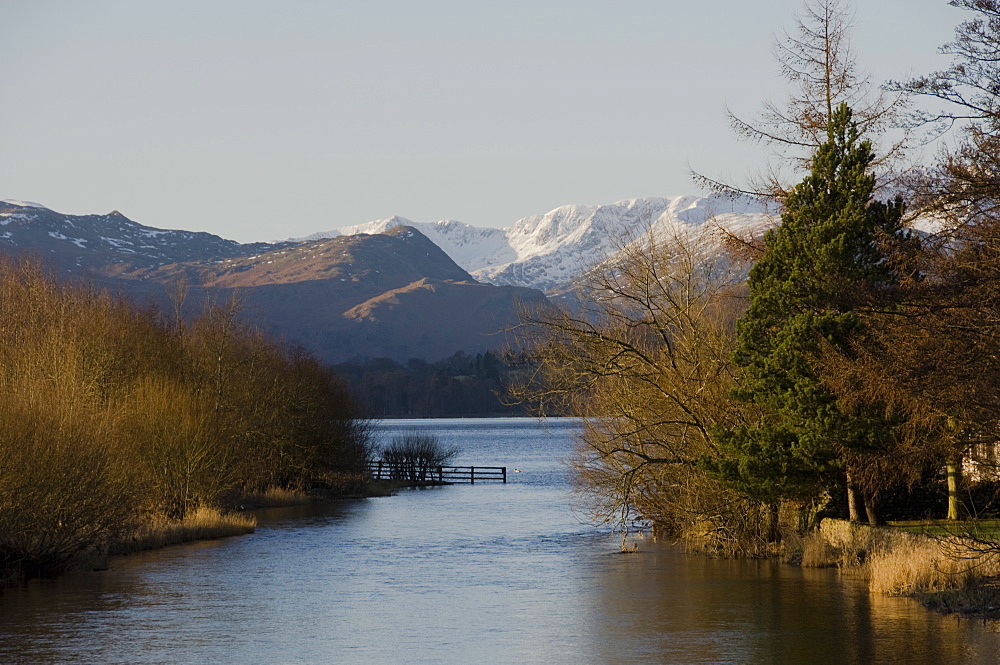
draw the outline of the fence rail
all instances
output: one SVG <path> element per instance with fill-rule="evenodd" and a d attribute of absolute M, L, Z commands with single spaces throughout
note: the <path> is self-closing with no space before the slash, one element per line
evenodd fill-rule
<path fill-rule="evenodd" d="M 418 464 L 398 463 L 390 463 L 380 460 L 368 461 L 368 469 L 372 479 L 400 480 L 424 484 L 437 484 L 467 482 L 473 484 L 478 481 L 494 481 L 507 482 L 507 467 L 467 466 L 423 466 Z"/>

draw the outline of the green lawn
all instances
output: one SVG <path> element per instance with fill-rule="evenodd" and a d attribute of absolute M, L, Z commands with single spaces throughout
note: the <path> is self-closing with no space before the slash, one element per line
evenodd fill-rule
<path fill-rule="evenodd" d="M 923 520 L 893 521 L 889 522 L 890 526 L 907 532 L 920 533 L 935 536 L 945 536 L 949 535 L 962 536 L 969 536 L 981 539 L 995 540 L 1000 541 L 1000 519 L 989 519 L 987 520 L 971 520 L 961 521 L 939 520 Z"/>

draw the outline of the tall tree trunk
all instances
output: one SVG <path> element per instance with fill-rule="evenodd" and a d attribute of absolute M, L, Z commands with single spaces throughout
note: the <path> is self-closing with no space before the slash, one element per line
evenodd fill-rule
<path fill-rule="evenodd" d="M 961 482 L 962 468 L 962 462 L 961 457 L 956 455 L 955 457 L 946 461 L 947 486 L 948 490 L 948 510 L 947 519 L 952 520 L 958 520 L 962 518 L 962 507 L 959 494 Z"/>
<path fill-rule="evenodd" d="M 766 537 L 769 543 L 780 543 L 782 539 L 781 534 L 779 518 L 779 504 L 776 502 L 772 502 L 765 507 L 767 517 L 766 530 L 767 530 Z"/>
<path fill-rule="evenodd" d="M 862 521 L 861 512 L 861 506 L 862 500 L 861 493 L 853 481 L 851 472 L 849 469 L 846 474 L 847 484 L 847 498 L 849 514 L 849 520 L 852 522 L 858 522 Z"/>
<path fill-rule="evenodd" d="M 873 492 L 863 492 L 862 496 L 867 517 L 868 523 L 874 526 L 882 526 L 886 523 L 882 516 L 879 506 L 878 497 L 877 493 Z"/>

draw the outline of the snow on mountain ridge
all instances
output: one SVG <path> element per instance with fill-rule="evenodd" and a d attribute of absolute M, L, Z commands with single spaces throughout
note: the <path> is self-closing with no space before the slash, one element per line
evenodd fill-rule
<path fill-rule="evenodd" d="M 49 209 L 41 204 L 33 202 L 14 199 L 0 199 L 0 203 L 4 203 L 10 205 L 23 208 L 37 208 L 45 210 Z"/>
<path fill-rule="evenodd" d="M 311 240 L 363 233 L 381 233 L 395 226 L 406 225 L 417 229 L 448 254 L 456 263 L 482 281 L 500 285 L 525 286 L 546 290 L 562 285 L 579 276 L 583 271 L 614 254 L 621 242 L 641 236 L 650 228 L 664 232 L 677 227 L 697 227 L 712 219 L 721 226 L 737 231 L 766 224 L 771 219 L 763 203 L 750 199 L 734 199 L 717 195 L 703 197 L 693 196 L 633 198 L 604 205 L 564 205 L 543 214 L 522 218 L 506 229 L 476 227 L 459 221 L 417 222 L 398 216 L 315 234 L 297 240 Z"/>
<path fill-rule="evenodd" d="M 641 236 L 649 230 L 660 233 L 679 227 L 697 227 L 713 220 L 721 226 L 739 231 L 769 224 L 770 216 L 762 203 L 746 199 L 733 200 L 717 195 L 704 197 L 686 196 L 668 198 L 656 197 L 629 199 L 602 206 L 563 206 L 543 215 L 532 216 L 520 220 L 507 230 L 507 236 L 513 249 L 517 252 L 517 259 L 505 265 L 469 270 L 478 278 L 492 283 L 534 287 L 547 290 L 569 282 L 588 268 L 611 257 L 623 243 Z"/>
<path fill-rule="evenodd" d="M 604 205 L 564 205 L 542 214 L 522 218 L 506 229 L 476 227 L 459 221 L 417 222 L 398 216 L 314 234 L 296 241 L 314 241 L 345 235 L 378 234 L 400 225 L 416 228 L 459 265 L 480 280 L 497 285 L 525 286 L 548 291 L 576 279 L 587 269 L 612 257 L 624 242 L 643 236 L 649 230 L 665 233 L 701 226 L 709 220 L 737 232 L 772 222 L 763 205 L 758 201 L 712 195 L 705 197 L 692 196 L 635 198 Z M 145 258 L 151 266 L 179 258 L 182 247 L 205 254 L 208 246 L 227 255 L 246 255 L 264 244 L 243 245 L 203 233 L 163 230 L 140 226 L 117 212 L 81 217 L 56 213 L 39 204 L 7 199 L 0 202 L 0 224 L 5 244 L 21 246 L 34 233 L 58 232 L 63 237 L 44 236 L 70 244 L 128 255 L 131 263 Z M 76 219 L 92 220 L 101 227 L 90 237 L 74 230 Z"/>
<path fill-rule="evenodd" d="M 387 219 L 377 220 L 310 235 L 296 240 L 316 240 L 336 237 L 341 235 L 374 234 L 382 233 L 396 226 L 410 226 L 417 229 L 448 254 L 450 258 L 467 271 L 493 265 L 504 264 L 516 259 L 516 255 L 509 249 L 503 229 L 478 227 L 454 220 L 443 220 L 436 222 L 415 222 L 397 215 Z"/>

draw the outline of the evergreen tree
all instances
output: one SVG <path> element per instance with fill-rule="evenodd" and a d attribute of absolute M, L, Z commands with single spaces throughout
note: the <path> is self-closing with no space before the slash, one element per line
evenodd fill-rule
<path fill-rule="evenodd" d="M 848 105 L 840 104 L 831 118 L 826 141 L 815 152 L 811 173 L 789 193 L 780 226 L 767 233 L 765 253 L 749 272 L 750 307 L 737 323 L 736 363 L 741 367 L 742 381 L 735 398 L 759 406 L 760 420 L 737 429 L 715 432 L 724 460 L 710 465 L 722 478 L 749 495 L 770 503 L 783 499 L 809 501 L 835 485 L 843 475 L 845 452 L 863 453 L 884 448 L 892 433 L 881 409 L 842 408 L 832 390 L 824 382 L 820 356 L 825 352 L 848 354 L 865 329 L 860 311 L 889 301 L 898 281 L 889 258 L 893 243 L 906 242 L 901 232 L 902 201 L 885 203 L 873 200 L 875 181 L 870 169 L 875 157 L 869 141 L 861 140 Z"/>

